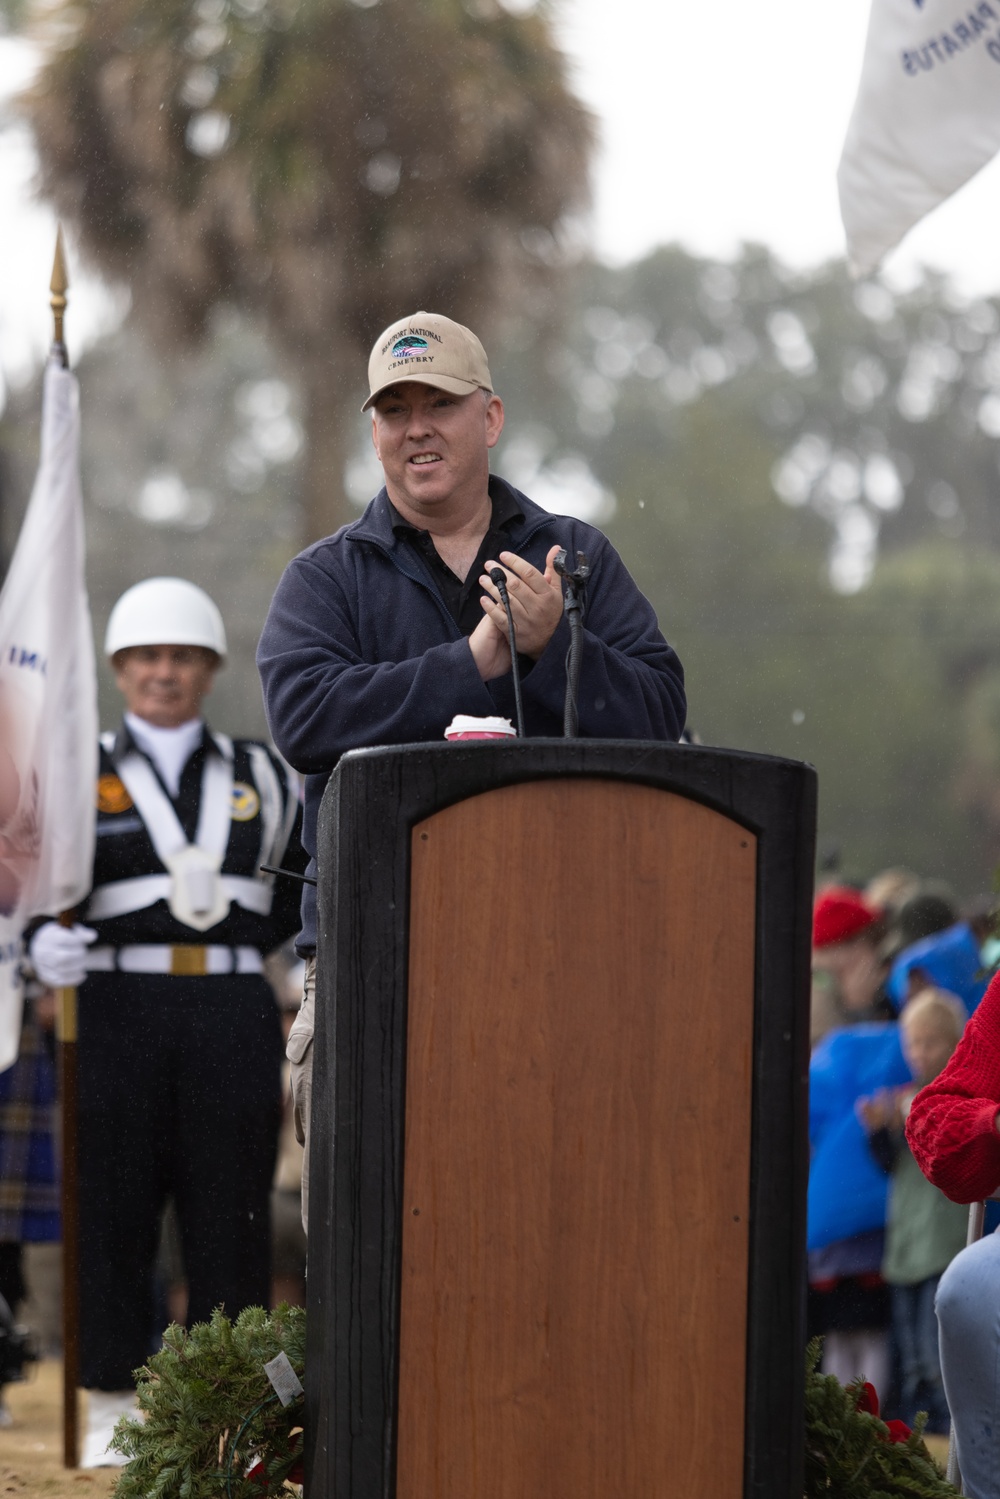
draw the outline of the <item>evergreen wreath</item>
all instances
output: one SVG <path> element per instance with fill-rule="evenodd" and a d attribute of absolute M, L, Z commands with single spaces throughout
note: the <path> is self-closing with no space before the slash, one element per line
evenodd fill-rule
<path fill-rule="evenodd" d="M 286 1479 L 301 1482 L 303 1405 L 301 1398 L 284 1408 L 272 1387 L 263 1366 L 284 1351 L 300 1380 L 304 1369 L 305 1311 L 283 1305 L 269 1313 L 260 1308 L 246 1308 L 233 1323 L 217 1308 L 209 1322 L 196 1324 L 187 1330 L 173 1323 L 165 1332 L 162 1348 L 137 1372 L 137 1399 L 144 1419 L 122 1417 L 110 1445 L 129 1459 L 113 1490 L 112 1499 L 257 1499 L 282 1492 Z"/>
<path fill-rule="evenodd" d="M 913 1432 L 900 1421 L 884 1422 L 879 1415 L 878 1399 L 873 1387 L 860 1378 L 844 1388 L 835 1377 L 817 1372 L 822 1340 L 814 1339 L 808 1347 L 806 1373 L 805 1499 L 949 1499 L 960 1494 L 941 1474 L 921 1437 L 926 1417 L 920 1417 Z"/>
<path fill-rule="evenodd" d="M 301 1399 L 283 1408 L 271 1387 L 263 1366 L 284 1351 L 300 1379 L 304 1371 L 305 1310 L 282 1305 L 270 1314 L 259 1308 L 246 1309 L 233 1324 L 219 1308 L 209 1321 L 186 1330 L 174 1324 L 165 1331 L 163 1348 L 137 1372 L 138 1404 L 145 1419 L 121 1418 L 111 1445 L 129 1459 L 118 1479 L 111 1499 L 257 1499 L 281 1493 L 286 1481 L 301 1482 L 303 1440 Z M 860 1379 L 845 1388 L 835 1377 L 818 1373 L 821 1341 L 810 1343 L 806 1359 L 804 1499 L 955 1499 L 960 1493 L 942 1477 L 922 1439 L 923 1418 L 912 1432 L 902 1422 L 881 1420 L 874 1388 Z"/>

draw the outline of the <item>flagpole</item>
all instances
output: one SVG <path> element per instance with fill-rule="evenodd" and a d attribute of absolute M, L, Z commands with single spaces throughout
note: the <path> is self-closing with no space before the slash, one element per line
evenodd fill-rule
<path fill-rule="evenodd" d="M 50 305 L 53 317 L 54 333 L 51 355 L 58 358 L 64 368 L 68 368 L 68 357 L 64 337 L 64 317 L 67 304 L 68 277 L 66 271 L 63 240 L 61 226 L 57 226 L 57 234 L 50 287 Z"/>
<path fill-rule="evenodd" d="M 63 1463 L 66 1468 L 77 1468 L 79 1453 L 79 1277 L 78 1115 L 77 1098 L 77 988 L 61 987 L 56 990 L 57 1032 L 61 1105 L 61 1177 L 63 1318 Z M 61 227 L 58 228 L 50 287 L 54 334 L 51 355 L 68 369 L 68 356 L 64 338 L 64 317 L 67 305 L 68 284 Z M 60 925 L 71 927 L 74 923 L 74 911 L 63 911 L 59 916 Z"/>
<path fill-rule="evenodd" d="M 61 1106 L 61 1151 L 62 1169 L 61 1192 L 62 1232 L 63 1327 L 63 1465 L 67 1468 L 77 1468 L 79 1449 L 78 1391 L 79 1372 L 78 1201 L 77 1140 L 77 992 L 75 987 L 61 987 L 56 990 L 56 1004 Z M 60 914 L 60 924 L 73 925 L 73 912 Z"/>

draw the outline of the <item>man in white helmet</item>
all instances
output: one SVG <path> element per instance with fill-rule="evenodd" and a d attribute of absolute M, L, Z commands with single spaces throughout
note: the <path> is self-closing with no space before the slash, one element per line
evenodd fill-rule
<path fill-rule="evenodd" d="M 281 1027 L 272 992 L 262 975 L 262 957 L 298 930 L 299 885 L 260 874 L 260 864 L 301 866 L 298 787 L 294 775 L 265 745 L 209 731 L 200 708 L 227 651 L 222 617 L 209 595 L 186 580 L 153 577 L 126 591 L 111 613 L 104 647 L 125 700 L 124 720 L 117 733 L 102 736 L 93 890 L 72 929 L 47 919 L 29 930 L 28 956 L 40 981 L 54 986 L 79 984 L 79 1086 L 81 1378 L 91 1393 L 82 1467 L 124 1462 L 106 1449 L 117 1417 L 135 1403 L 132 1373 L 147 1357 L 154 1328 L 153 1279 L 162 1209 L 170 1196 L 176 1204 L 189 1294 L 188 1321 L 206 1320 L 221 1302 L 229 1315 L 270 1298 L 269 1196 L 280 1118 Z"/>

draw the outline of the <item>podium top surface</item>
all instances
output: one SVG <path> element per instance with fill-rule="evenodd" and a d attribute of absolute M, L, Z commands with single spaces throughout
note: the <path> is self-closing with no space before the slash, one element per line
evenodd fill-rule
<path fill-rule="evenodd" d="M 324 795 L 321 824 L 336 806 L 358 794 L 391 796 L 403 817 L 412 821 L 450 803 L 487 790 L 524 781 L 566 776 L 620 779 L 653 786 L 695 799 L 728 815 L 756 832 L 815 821 L 816 771 L 805 762 L 739 750 L 644 740 L 510 738 L 501 740 L 416 743 L 398 746 L 376 746 L 347 752 L 338 763 Z"/>

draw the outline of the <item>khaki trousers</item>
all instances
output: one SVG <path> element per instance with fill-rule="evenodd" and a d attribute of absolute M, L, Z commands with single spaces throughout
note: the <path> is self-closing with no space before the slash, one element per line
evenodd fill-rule
<path fill-rule="evenodd" d="M 315 1014 L 316 957 L 306 958 L 302 1005 L 289 1033 L 286 1048 L 286 1056 L 290 1065 L 290 1079 L 294 1127 L 297 1139 L 303 1146 L 301 1209 L 303 1228 L 308 1233 L 309 1138 L 313 1061 L 313 1043 Z"/>

